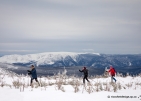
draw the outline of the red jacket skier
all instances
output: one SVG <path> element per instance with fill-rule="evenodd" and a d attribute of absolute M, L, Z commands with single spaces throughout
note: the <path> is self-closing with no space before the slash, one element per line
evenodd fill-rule
<path fill-rule="evenodd" d="M 115 76 L 116 72 L 114 68 L 111 66 L 110 65 L 110 70 L 107 72 L 109 72 L 111 76 Z"/>
<path fill-rule="evenodd" d="M 114 78 L 116 73 L 115 69 L 111 66 L 110 65 L 110 70 L 107 71 L 110 73 L 111 77 L 111 83 L 113 79 L 114 80 L 116 81 L 114 82 L 118 81 Z"/>

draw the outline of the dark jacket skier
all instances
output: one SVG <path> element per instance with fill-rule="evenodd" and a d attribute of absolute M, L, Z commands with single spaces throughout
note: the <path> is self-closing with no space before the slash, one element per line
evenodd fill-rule
<path fill-rule="evenodd" d="M 85 66 L 82 70 L 79 70 L 79 71 L 84 73 L 83 82 L 85 85 L 85 78 L 89 83 L 88 77 L 87 79 L 88 75 L 88 68 L 87 70 Z"/>
<path fill-rule="evenodd" d="M 28 71 L 28 75 L 31 75 L 31 79 L 30 86 L 32 86 L 32 83 L 35 78 L 36 83 L 37 81 L 39 85 L 40 86 L 39 82 L 38 82 L 36 70 L 34 66 L 35 65 L 31 65 L 31 70 L 26 70 Z"/>

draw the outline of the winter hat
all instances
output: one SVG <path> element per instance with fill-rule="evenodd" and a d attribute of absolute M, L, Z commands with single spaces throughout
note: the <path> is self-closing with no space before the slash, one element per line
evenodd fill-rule
<path fill-rule="evenodd" d="M 34 65 L 31 65 L 31 68 L 34 68 Z"/>
<path fill-rule="evenodd" d="M 114 67 L 110 66 L 110 70 L 111 69 Z"/>
<path fill-rule="evenodd" d="M 86 69 L 86 67 L 83 68 Z"/>

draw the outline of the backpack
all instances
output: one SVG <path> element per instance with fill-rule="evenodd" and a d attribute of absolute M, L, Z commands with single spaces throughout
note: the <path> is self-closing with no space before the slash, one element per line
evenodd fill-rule
<path fill-rule="evenodd" d="M 86 68 L 84 71 L 84 75 L 88 75 L 88 70 Z"/>
<path fill-rule="evenodd" d="M 114 67 L 113 70 L 115 74 L 116 72 L 115 68 Z"/>

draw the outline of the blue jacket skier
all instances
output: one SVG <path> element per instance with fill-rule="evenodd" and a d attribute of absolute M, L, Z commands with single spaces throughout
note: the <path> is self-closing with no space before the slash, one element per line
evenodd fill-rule
<path fill-rule="evenodd" d="M 31 87 L 34 79 L 35 79 L 36 83 L 37 81 L 39 85 L 40 86 L 39 82 L 38 82 L 36 70 L 34 66 L 35 65 L 31 65 L 31 70 L 27 70 L 29 75 L 31 75 L 31 80 L 30 85 Z"/>

